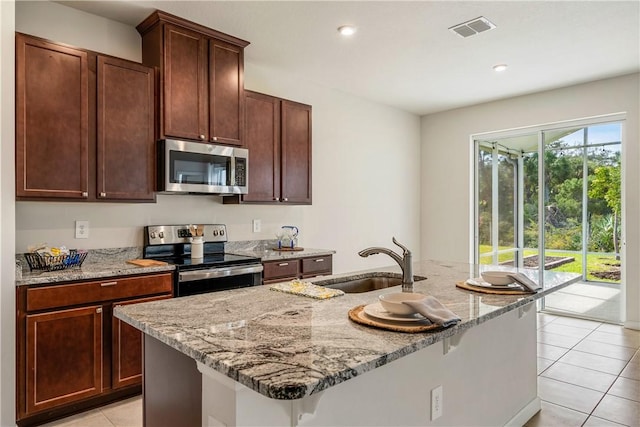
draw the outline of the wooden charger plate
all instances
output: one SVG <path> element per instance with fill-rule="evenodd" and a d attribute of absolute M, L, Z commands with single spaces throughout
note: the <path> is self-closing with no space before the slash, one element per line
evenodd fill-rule
<path fill-rule="evenodd" d="M 398 332 L 417 333 L 431 331 L 443 328 L 439 325 L 431 323 L 427 324 L 422 323 L 417 326 L 414 322 L 410 325 L 405 324 L 402 322 L 378 320 L 368 316 L 363 312 L 365 305 L 360 305 L 355 307 L 348 312 L 349 318 L 353 321 L 357 323 L 377 328 Z"/>

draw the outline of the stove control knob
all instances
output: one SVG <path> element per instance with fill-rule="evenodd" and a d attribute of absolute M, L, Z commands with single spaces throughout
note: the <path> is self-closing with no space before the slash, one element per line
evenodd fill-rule
<path fill-rule="evenodd" d="M 158 235 L 159 238 L 162 239 L 164 238 L 164 232 L 160 231 Z"/>
<path fill-rule="evenodd" d="M 225 233 L 223 228 L 222 230 L 221 228 L 220 232 L 220 236 L 224 236 Z"/>
<path fill-rule="evenodd" d="M 218 230 L 213 229 L 215 230 L 213 230 L 213 235 L 216 236 L 218 236 Z"/>
<path fill-rule="evenodd" d="M 150 238 L 153 239 L 157 238 L 156 237 L 156 233 L 152 231 L 150 234 Z"/>

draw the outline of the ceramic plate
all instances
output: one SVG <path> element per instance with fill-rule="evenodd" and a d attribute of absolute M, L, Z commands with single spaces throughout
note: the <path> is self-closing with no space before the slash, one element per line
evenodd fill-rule
<path fill-rule="evenodd" d="M 511 283 L 506 285 L 494 285 L 484 281 L 480 278 L 473 279 L 469 279 L 464 283 L 474 286 L 489 288 L 500 289 L 517 289 L 517 290 L 521 289 L 521 286 L 515 283 Z"/>
<path fill-rule="evenodd" d="M 365 306 L 363 310 L 365 314 L 376 319 L 384 320 L 388 320 L 402 322 L 418 322 L 428 320 L 421 315 L 416 313 L 409 315 L 400 315 L 388 312 L 382 306 L 379 302 L 371 304 Z"/>

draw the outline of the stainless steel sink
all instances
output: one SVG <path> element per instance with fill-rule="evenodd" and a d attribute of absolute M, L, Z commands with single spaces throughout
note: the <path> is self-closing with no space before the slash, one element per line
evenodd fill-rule
<path fill-rule="evenodd" d="M 401 286 L 402 282 L 402 274 L 383 272 L 372 272 L 357 275 L 321 280 L 313 283 L 317 285 L 335 289 L 339 289 L 347 293 L 362 293 L 397 286 Z M 426 277 L 414 275 L 414 281 L 426 280 Z"/>

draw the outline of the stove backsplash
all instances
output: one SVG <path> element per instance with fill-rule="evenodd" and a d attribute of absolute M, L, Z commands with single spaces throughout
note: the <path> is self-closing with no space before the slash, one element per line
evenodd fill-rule
<path fill-rule="evenodd" d="M 270 251 L 272 248 L 277 247 L 277 239 L 271 239 L 269 240 L 259 240 L 237 241 L 229 241 L 225 243 L 225 252 L 231 253 L 238 252 L 254 251 L 259 252 Z"/>

